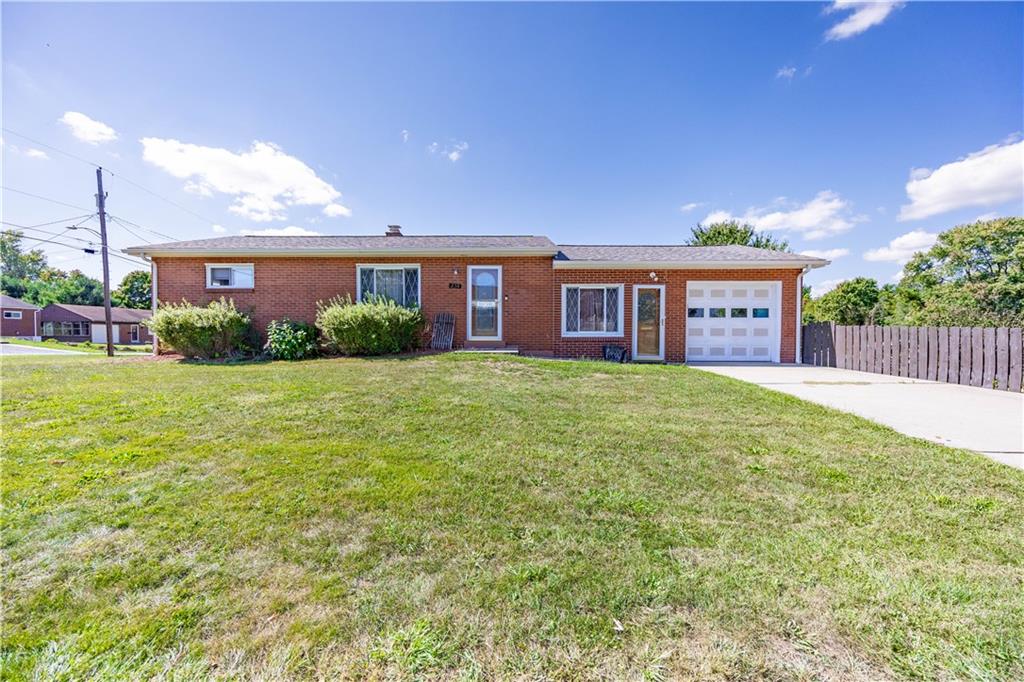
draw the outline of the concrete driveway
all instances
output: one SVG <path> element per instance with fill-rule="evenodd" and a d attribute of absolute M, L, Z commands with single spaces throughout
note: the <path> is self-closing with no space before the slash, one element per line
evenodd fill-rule
<path fill-rule="evenodd" d="M 955 447 L 977 451 L 995 460 L 1024 469 L 1024 394 L 841 369 L 796 365 L 728 364 L 691 364 L 692 367 L 753 383 L 810 401 L 852 413 L 888 426 L 902 433 Z"/>
<path fill-rule="evenodd" d="M 0 343 L 0 355 L 83 355 L 87 353 L 62 349 L 51 349 L 32 346 L 23 346 L 8 342 Z"/>

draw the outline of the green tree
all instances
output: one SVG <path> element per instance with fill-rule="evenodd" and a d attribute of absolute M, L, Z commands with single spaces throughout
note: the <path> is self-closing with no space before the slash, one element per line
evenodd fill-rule
<path fill-rule="evenodd" d="M 898 318 L 898 323 L 923 325 L 1014 326 L 1024 322 L 1024 217 L 1007 217 L 958 226 L 940 234 L 934 246 L 926 252 L 916 254 L 905 266 L 903 279 L 897 287 L 899 301 L 903 306 Z"/>
<path fill-rule="evenodd" d="M 756 231 L 753 226 L 731 220 L 703 225 L 699 224 L 692 229 L 692 234 L 686 244 L 697 246 L 740 245 L 782 251 L 787 251 L 789 247 L 788 241 L 776 238 L 766 233 Z"/>
<path fill-rule="evenodd" d="M 27 280 L 25 300 L 40 306 L 44 306 L 54 303 L 89 305 L 103 305 L 103 292 L 102 283 L 77 270 L 66 272 L 48 267 L 38 279 Z"/>
<path fill-rule="evenodd" d="M 13 230 L 5 230 L 0 235 L 0 265 L 3 271 L 5 286 L 3 291 L 7 292 L 6 284 L 8 280 L 22 280 L 37 277 L 48 267 L 44 252 L 38 249 L 25 251 L 22 245 L 23 233 Z"/>
<path fill-rule="evenodd" d="M 869 278 L 859 277 L 841 283 L 827 293 L 805 306 L 804 321 L 829 321 L 844 325 L 883 324 L 882 311 L 878 306 L 880 291 L 876 281 Z"/>
<path fill-rule="evenodd" d="M 112 302 L 117 306 L 132 308 L 147 309 L 151 307 L 151 279 L 149 271 L 137 270 L 129 273 L 123 278 L 119 286 L 112 294 Z"/>

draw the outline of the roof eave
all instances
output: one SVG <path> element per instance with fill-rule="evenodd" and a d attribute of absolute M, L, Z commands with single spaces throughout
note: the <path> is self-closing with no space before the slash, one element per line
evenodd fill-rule
<path fill-rule="evenodd" d="M 556 269 L 683 269 L 697 270 L 712 269 L 718 270 L 735 269 L 788 269 L 819 268 L 827 265 L 831 262 L 826 260 L 762 261 L 692 261 L 688 262 L 672 261 L 599 261 L 555 260 L 552 265 Z"/>
<path fill-rule="evenodd" d="M 413 248 L 393 249 L 280 249 L 270 250 L 248 249 L 220 249 L 198 248 L 193 249 L 181 248 L 164 250 L 141 247 L 130 247 L 122 251 L 129 255 L 147 257 L 333 257 L 361 257 L 416 256 L 435 257 L 458 256 L 553 256 L 559 253 L 557 249 L 546 247 L 538 248 L 498 249 L 489 247 L 452 249 L 417 249 Z"/>

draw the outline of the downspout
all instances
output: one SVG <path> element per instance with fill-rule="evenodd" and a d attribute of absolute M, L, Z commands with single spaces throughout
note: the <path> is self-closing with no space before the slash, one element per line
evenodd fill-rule
<path fill-rule="evenodd" d="M 811 266 L 805 266 L 797 277 L 796 326 L 797 331 L 796 336 L 796 349 L 795 364 L 802 364 L 802 287 L 803 277 L 809 270 Z"/>
<path fill-rule="evenodd" d="M 158 290 L 157 277 L 157 265 L 155 261 L 143 254 L 141 256 L 142 260 L 150 263 L 151 273 L 151 312 L 155 315 L 157 308 L 157 304 L 158 300 L 157 295 Z M 152 337 L 152 356 L 159 356 L 158 343 L 158 339 L 154 330 L 150 329 L 150 333 Z"/>

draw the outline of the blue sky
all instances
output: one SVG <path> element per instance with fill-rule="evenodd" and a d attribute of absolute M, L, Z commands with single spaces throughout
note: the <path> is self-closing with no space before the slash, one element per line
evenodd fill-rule
<path fill-rule="evenodd" d="M 795 250 L 830 253 L 835 263 L 807 278 L 823 291 L 829 282 L 865 274 L 890 282 L 912 250 L 927 246 L 940 231 L 983 215 L 1022 214 L 1024 5 L 1018 3 L 558 4 L 284 4 L 90 5 L 3 4 L 3 186 L 89 209 L 84 211 L 4 190 L 3 221 L 34 226 L 91 212 L 95 179 L 90 167 L 39 142 L 110 168 L 108 209 L 149 241 L 166 241 L 153 232 L 184 239 L 266 230 L 312 231 L 327 234 L 380 234 L 387 223 L 402 223 L 406 233 L 544 234 L 562 243 L 681 243 L 699 220 L 735 216 L 789 239 Z M 60 245 L 44 245 L 54 265 L 99 274 L 99 259 Z M 110 241 L 121 248 L 141 241 L 114 222 Z M 111 267 L 118 278 L 134 266 L 116 258 Z M 27 234 L 48 238 L 41 230 L 65 231 L 63 221 Z M 153 197 L 132 181 L 177 204 Z"/>

